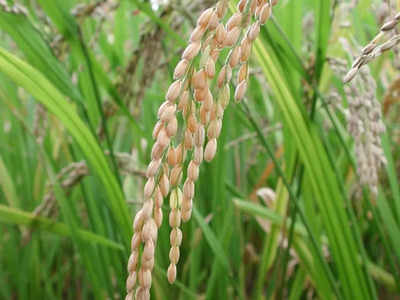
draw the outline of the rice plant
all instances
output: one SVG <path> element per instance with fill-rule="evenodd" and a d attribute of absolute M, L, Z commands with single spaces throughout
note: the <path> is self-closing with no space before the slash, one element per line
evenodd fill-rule
<path fill-rule="evenodd" d="M 0 299 L 313 299 L 400 299 L 400 142 L 399 119 L 400 113 L 399 42 L 400 2 L 381 0 L 242 0 L 238 1 L 134 0 L 0 0 Z"/>

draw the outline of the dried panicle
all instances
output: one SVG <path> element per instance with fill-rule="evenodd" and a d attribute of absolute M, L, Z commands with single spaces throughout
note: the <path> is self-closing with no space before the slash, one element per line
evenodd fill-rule
<path fill-rule="evenodd" d="M 2 0 L 1 2 L 0 0 L 0 9 L 1 9 L 5 12 L 15 14 L 28 15 L 28 11 L 26 7 L 19 4 L 9 5 L 6 0 Z"/>
<path fill-rule="evenodd" d="M 356 81 L 345 89 L 349 104 L 349 112 L 347 116 L 348 124 L 348 129 L 355 141 L 355 147 L 356 157 L 358 164 L 358 172 L 361 184 L 369 187 L 372 193 L 376 196 L 378 192 L 378 173 L 381 166 L 386 162 L 381 144 L 380 135 L 386 130 L 382 120 L 381 109 L 380 103 L 376 98 L 376 85 L 371 75 L 367 66 L 365 66 L 359 70 L 360 75 Z"/>
<path fill-rule="evenodd" d="M 232 15 L 224 25 L 223 19 L 228 7 L 228 0 L 220 0 L 215 7 L 207 9 L 199 16 L 186 48 L 173 74 L 175 80 L 168 89 L 165 99 L 158 112 L 158 120 L 153 131 L 154 144 L 151 153 L 151 158 L 146 174 L 148 178 L 144 188 L 144 207 L 137 213 L 134 223 L 134 234 L 132 238 L 132 251 L 128 262 L 127 299 L 150 299 L 151 273 L 154 266 L 154 256 L 157 239 L 157 230 L 162 224 L 163 217 L 162 206 L 165 198 L 169 195 L 170 210 L 168 219 L 171 230 L 170 240 L 171 246 L 169 255 L 170 263 L 167 272 L 169 282 L 174 282 L 177 275 L 177 266 L 180 256 L 180 246 L 182 241 L 181 222 L 190 220 L 195 192 L 195 183 L 199 177 L 199 171 L 203 160 L 209 162 L 215 157 L 217 150 L 217 141 L 222 129 L 224 111 L 230 101 L 230 86 L 233 72 L 237 73 L 237 86 L 235 92 L 235 100 L 243 99 L 248 83 L 248 62 L 253 42 L 259 33 L 260 27 L 271 15 L 271 7 L 277 1 L 257 0 L 241 0 L 238 5 L 238 12 Z M 228 55 L 220 70 L 216 70 L 219 55 L 224 48 L 228 48 Z M 211 83 L 217 74 L 215 91 Z M 185 162 L 188 155 L 190 160 L 185 171 Z M 180 125 L 178 114 L 182 116 L 183 121 Z"/>
<path fill-rule="evenodd" d="M 376 96 L 376 84 L 370 73 L 368 66 L 364 65 L 359 71 L 360 76 L 356 77 L 354 81 L 344 87 L 349 110 L 345 110 L 345 115 L 347 119 L 349 133 L 353 136 L 355 143 L 355 155 L 358 167 L 357 172 L 360 178 L 360 183 L 370 188 L 373 195 L 376 196 L 378 192 L 378 174 L 382 165 L 386 163 L 381 143 L 380 136 L 385 130 L 385 126 L 382 120 L 381 106 Z M 342 76 L 346 71 L 346 63 L 338 60 L 331 60 L 330 62 L 332 67 L 338 75 Z"/>
<path fill-rule="evenodd" d="M 399 13 L 394 17 L 388 21 L 380 28 L 380 32 L 362 49 L 361 54 L 354 62 L 351 68 L 343 78 L 343 83 L 348 83 L 353 80 L 359 71 L 362 67 L 375 59 L 380 56 L 386 51 L 390 50 L 397 46 L 400 42 L 400 35 L 395 32 L 396 27 L 400 21 Z M 387 40 L 379 44 L 378 41 L 384 38 Z"/>

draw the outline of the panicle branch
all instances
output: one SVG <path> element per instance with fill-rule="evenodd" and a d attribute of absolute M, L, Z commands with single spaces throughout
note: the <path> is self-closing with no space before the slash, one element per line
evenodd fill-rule
<path fill-rule="evenodd" d="M 381 26 L 380 31 L 366 46 L 362 49 L 361 54 L 352 64 L 351 68 L 343 78 L 343 82 L 346 83 L 352 81 L 362 67 L 375 59 L 380 56 L 385 52 L 392 49 L 400 43 L 400 35 L 396 34 L 392 35 L 389 39 L 380 44 L 378 43 L 385 37 L 387 37 L 390 32 L 394 31 L 396 27 L 400 21 L 400 11 L 390 20 Z"/>

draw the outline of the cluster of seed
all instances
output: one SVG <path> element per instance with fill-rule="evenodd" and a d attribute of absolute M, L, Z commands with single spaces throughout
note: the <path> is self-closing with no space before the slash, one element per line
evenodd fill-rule
<path fill-rule="evenodd" d="M 4 12 L 16 14 L 21 14 L 26 15 L 28 14 L 28 10 L 23 6 L 19 4 L 9 5 L 7 1 L 5 0 L 0 0 L 0 10 L 1 8 Z"/>
<path fill-rule="evenodd" d="M 367 65 L 360 69 L 358 77 L 344 88 L 348 104 L 348 108 L 345 112 L 348 126 L 348 130 L 353 137 L 355 142 L 355 150 L 358 170 L 357 171 L 360 177 L 360 184 L 370 187 L 369 188 L 375 197 L 378 192 L 378 173 L 381 166 L 386 163 L 381 144 L 380 136 L 385 130 L 385 126 L 382 120 L 381 106 L 376 97 L 376 84 Z M 330 59 L 332 69 L 341 77 L 346 71 L 346 62 L 336 59 Z"/>
<path fill-rule="evenodd" d="M 358 172 L 361 184 L 369 187 L 375 197 L 378 192 L 378 173 L 382 164 L 386 163 L 381 144 L 380 136 L 386 130 L 382 119 L 381 106 L 379 102 L 376 98 L 376 84 L 370 73 L 369 68 L 365 67 L 359 70 L 360 75 L 354 83 L 345 87 L 345 91 L 348 99 L 349 109 L 347 116 L 348 122 L 348 129 L 355 141 L 355 150 L 358 166 Z M 361 98 L 357 89 L 362 91 Z"/>
<path fill-rule="evenodd" d="M 165 101 L 160 107 L 158 113 L 158 120 L 153 131 L 154 144 L 151 154 L 151 161 L 146 172 L 147 180 L 144 189 L 144 206 L 135 216 L 134 230 L 128 267 L 129 276 L 127 280 L 127 300 L 138 299 L 150 299 L 151 273 L 154 266 L 154 251 L 157 239 L 157 232 L 162 223 L 163 217 L 162 207 L 164 199 L 169 195 L 169 224 L 171 228 L 170 239 L 171 246 L 169 255 L 170 261 L 167 276 L 170 283 L 175 282 L 177 271 L 176 266 L 179 260 L 182 238 L 181 223 L 190 220 L 192 212 L 195 184 L 199 176 L 199 169 L 204 159 L 207 163 L 215 157 L 217 150 L 217 140 L 221 132 L 224 112 L 230 100 L 230 84 L 233 73 L 237 71 L 237 83 L 235 93 L 235 101 L 242 100 L 247 89 L 248 71 L 248 63 L 253 43 L 260 31 L 260 27 L 271 15 L 271 8 L 278 1 L 256 0 L 241 0 L 238 4 L 238 12 L 232 15 L 224 26 L 222 20 L 228 8 L 228 0 L 220 0 L 215 6 L 204 11 L 197 20 L 197 24 L 190 37 L 189 43 L 174 71 L 174 81 L 170 86 L 166 94 Z M 219 54 L 224 49 L 231 49 L 220 70 L 216 70 Z M 182 184 L 184 172 L 187 176 Z M 256 21 L 251 23 L 253 15 Z M 187 156 L 189 160 L 186 167 Z"/>
<path fill-rule="evenodd" d="M 350 70 L 346 74 L 343 79 L 344 83 L 347 83 L 354 79 L 361 67 L 367 64 L 381 55 L 385 52 L 392 49 L 400 43 L 400 35 L 398 34 L 393 35 L 386 41 L 380 44 L 378 44 L 380 40 L 394 30 L 400 21 L 400 13 L 397 13 L 394 17 L 383 25 L 380 29 L 380 31 L 370 43 L 363 48 L 361 54 L 353 63 Z"/>

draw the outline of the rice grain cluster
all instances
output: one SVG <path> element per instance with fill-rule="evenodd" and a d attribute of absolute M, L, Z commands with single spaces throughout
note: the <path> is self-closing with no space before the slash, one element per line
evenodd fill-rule
<path fill-rule="evenodd" d="M 343 82 L 346 83 L 352 81 L 362 67 L 375 59 L 380 56 L 385 52 L 392 49 L 400 43 L 400 34 L 395 33 L 383 43 L 379 44 L 380 40 L 388 36 L 390 33 L 395 32 L 396 27 L 400 21 L 400 11 L 390 20 L 381 26 L 380 31 L 366 46 L 362 49 L 361 54 L 352 64 L 351 68 L 343 78 Z"/>
<path fill-rule="evenodd" d="M 217 150 L 217 140 L 221 132 L 224 112 L 230 100 L 230 88 L 233 75 L 236 74 L 236 87 L 233 98 L 238 102 L 242 100 L 246 92 L 248 81 L 248 62 L 251 52 L 252 44 L 259 34 L 261 26 L 268 20 L 277 1 L 255 0 L 240 0 L 237 6 L 237 10 L 224 25 L 223 20 L 228 8 L 228 1 L 221 0 L 215 6 L 204 11 L 197 20 L 197 24 L 190 36 L 189 42 L 174 72 L 174 81 L 168 89 L 165 99 L 158 112 L 158 120 L 153 131 L 154 143 L 151 154 L 151 160 L 146 171 L 147 181 L 144 187 L 144 203 L 142 209 L 136 214 L 133 226 L 134 232 L 131 245 L 131 253 L 128 264 L 127 294 L 126 300 L 136 299 L 141 300 L 150 299 L 150 293 L 158 228 L 161 226 L 163 218 L 162 206 L 165 198 L 169 197 L 169 224 L 171 228 L 170 237 L 170 263 L 167 273 L 170 284 L 175 281 L 177 274 L 177 266 L 180 256 L 180 247 L 182 240 L 181 221 L 186 222 L 191 219 L 195 186 L 203 160 L 209 162 L 215 157 Z M 227 58 L 221 63 L 222 67 L 217 71 L 220 53 L 224 49 L 230 49 Z M 183 170 L 187 164 L 187 170 Z M 182 177 L 186 173 L 186 178 Z"/>

